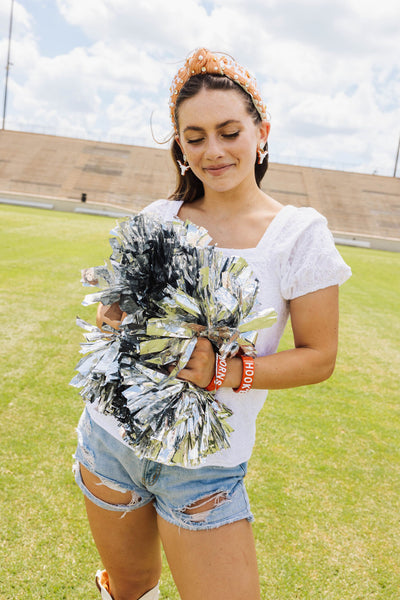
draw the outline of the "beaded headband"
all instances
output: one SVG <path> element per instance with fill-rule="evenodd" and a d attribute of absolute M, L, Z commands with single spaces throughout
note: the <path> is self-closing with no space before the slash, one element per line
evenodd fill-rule
<path fill-rule="evenodd" d="M 263 121 L 267 119 L 267 109 L 261 98 L 256 80 L 245 68 L 240 65 L 232 58 L 223 54 L 215 54 L 204 48 L 196 49 L 193 54 L 189 56 L 184 65 L 177 73 L 172 82 L 170 90 L 171 94 L 169 103 L 171 115 L 171 120 L 177 133 L 177 125 L 175 119 L 175 109 L 177 99 L 182 88 L 189 79 L 195 75 L 208 73 L 226 76 L 245 90 L 251 97 L 255 107 Z"/>

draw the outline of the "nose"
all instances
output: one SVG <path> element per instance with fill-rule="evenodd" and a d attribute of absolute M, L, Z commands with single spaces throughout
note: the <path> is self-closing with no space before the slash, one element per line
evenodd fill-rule
<path fill-rule="evenodd" d="M 209 136 L 207 140 L 206 148 L 204 154 L 205 158 L 209 160 L 214 160 L 223 156 L 223 150 L 220 142 L 216 136 Z"/>

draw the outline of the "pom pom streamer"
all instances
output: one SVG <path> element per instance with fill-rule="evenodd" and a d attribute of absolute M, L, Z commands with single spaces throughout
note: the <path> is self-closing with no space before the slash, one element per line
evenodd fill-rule
<path fill-rule="evenodd" d="M 244 259 L 224 256 L 220 250 L 210 245 L 209 233 L 189 222 L 175 221 L 165 223 L 155 215 L 141 214 L 119 223 L 111 233 L 112 254 L 107 265 L 82 270 L 82 284 L 102 287 L 100 291 L 87 295 L 82 302 L 84 306 L 99 302 L 108 305 L 116 302 L 127 315 L 118 331 L 105 324 L 101 330 L 77 317 L 77 324 L 85 330 L 85 342 L 81 347 L 82 358 L 76 368 L 78 373 L 71 382 L 87 402 L 94 403 L 100 412 L 114 415 L 120 424 L 123 439 L 129 443 L 138 456 L 166 464 L 198 466 L 206 456 L 229 447 L 229 437 L 232 430 L 228 420 L 233 413 L 217 399 L 215 394 L 176 377 L 187 364 L 199 336 L 208 337 L 223 359 L 240 353 L 255 356 L 256 330 L 271 326 L 277 318 L 274 310 L 255 311 L 258 282 Z"/>

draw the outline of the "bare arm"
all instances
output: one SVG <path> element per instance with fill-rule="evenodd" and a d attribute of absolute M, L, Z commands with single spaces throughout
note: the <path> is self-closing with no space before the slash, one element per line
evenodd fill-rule
<path fill-rule="evenodd" d="M 255 372 L 253 389 L 282 389 L 317 383 L 329 378 L 334 369 L 336 359 L 338 340 L 338 286 L 333 286 L 302 296 L 290 302 L 290 311 L 295 348 L 267 356 L 255 358 Z M 214 373 L 214 354 L 211 344 L 208 340 L 200 338 L 188 364 L 179 374 L 180 378 L 191 381 L 201 387 L 207 387 Z M 240 358 L 228 359 L 228 371 L 223 386 L 233 388 L 240 386 L 242 371 L 242 363 Z"/>

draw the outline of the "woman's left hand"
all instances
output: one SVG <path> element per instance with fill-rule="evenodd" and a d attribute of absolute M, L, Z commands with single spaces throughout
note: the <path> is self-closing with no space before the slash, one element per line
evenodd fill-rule
<path fill-rule="evenodd" d="M 215 352 L 211 343 L 207 338 L 199 337 L 197 341 L 196 345 L 188 362 L 185 367 L 178 373 L 177 378 L 190 382 L 202 388 L 206 388 L 213 378 L 215 371 Z"/>
<path fill-rule="evenodd" d="M 122 311 L 117 303 L 110 305 L 104 305 L 100 302 L 98 306 L 96 318 L 96 323 L 98 328 L 102 329 L 103 324 L 107 324 L 114 328 L 114 329 L 118 330 L 123 320 L 127 315 L 127 313 Z"/>

